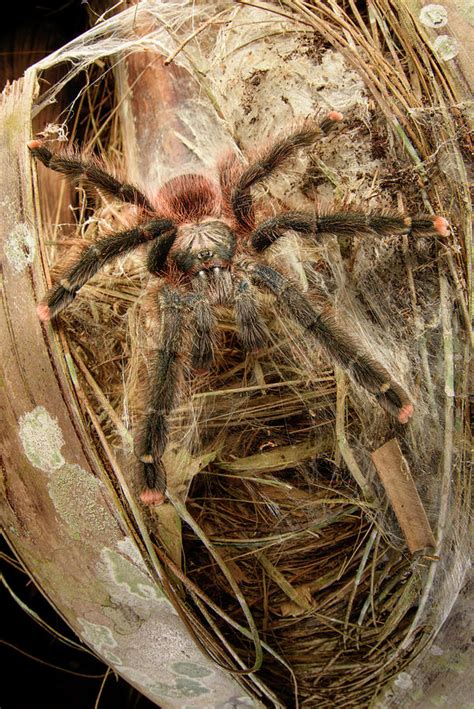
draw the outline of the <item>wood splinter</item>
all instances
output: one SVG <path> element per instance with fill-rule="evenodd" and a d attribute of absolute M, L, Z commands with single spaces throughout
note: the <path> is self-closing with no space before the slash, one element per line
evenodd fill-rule
<path fill-rule="evenodd" d="M 411 554 L 415 553 L 430 547 L 435 547 L 436 543 L 424 508 L 411 474 L 408 464 L 403 455 L 397 440 L 392 439 L 370 454 L 395 513 Z"/>

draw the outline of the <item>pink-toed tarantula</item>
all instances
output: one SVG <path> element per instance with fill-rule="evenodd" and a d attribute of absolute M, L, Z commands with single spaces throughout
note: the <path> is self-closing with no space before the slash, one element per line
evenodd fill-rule
<path fill-rule="evenodd" d="M 265 344 L 265 327 L 255 293 L 262 291 L 273 294 L 280 312 L 297 323 L 307 338 L 321 345 L 330 359 L 349 372 L 356 381 L 376 397 L 380 405 L 404 424 L 413 414 L 413 405 L 409 396 L 384 366 L 373 357 L 356 337 L 342 328 L 330 303 L 315 307 L 292 281 L 267 263 L 265 250 L 290 230 L 307 239 L 316 239 L 322 234 L 348 235 L 370 231 L 377 234 L 448 234 L 448 223 L 443 217 L 370 214 L 352 211 L 321 215 L 313 213 L 287 212 L 256 223 L 252 188 L 266 179 L 301 148 L 310 146 L 343 116 L 334 110 L 318 126 L 305 126 L 272 144 L 250 164 L 245 165 L 232 153 L 218 165 L 219 185 L 204 175 L 187 174 L 171 179 L 162 186 L 153 202 L 135 186 L 121 182 L 109 174 L 100 163 L 69 154 L 54 154 L 37 139 L 28 144 L 32 154 L 45 165 L 71 179 L 80 179 L 112 197 L 140 208 L 140 220 L 135 227 L 100 239 L 88 247 L 37 307 L 38 316 L 44 321 L 54 318 L 73 301 L 80 288 L 108 262 L 144 244 L 149 244 L 147 267 L 152 275 L 163 279 L 159 292 L 162 316 L 162 333 L 153 367 L 147 413 L 137 451 L 142 470 L 141 500 L 146 504 L 161 504 L 165 499 L 166 477 L 161 460 L 168 438 L 168 417 L 174 406 L 187 314 L 191 313 L 196 334 L 189 357 L 195 370 L 207 370 L 213 362 L 215 331 L 214 303 L 232 304 L 243 347 L 250 352 Z"/>

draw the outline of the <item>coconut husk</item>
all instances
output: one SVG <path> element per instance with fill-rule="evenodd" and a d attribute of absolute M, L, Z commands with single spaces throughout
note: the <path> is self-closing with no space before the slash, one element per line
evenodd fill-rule
<path fill-rule="evenodd" d="M 315 303 L 322 293 L 336 308 L 341 325 L 354 333 L 412 395 L 416 412 L 407 427 L 398 423 L 277 309 L 271 298 L 260 298 L 269 336 L 268 345 L 255 355 L 243 352 L 230 309 L 218 308 L 219 348 L 211 372 L 198 378 L 184 359 L 179 401 L 170 419 L 170 442 L 164 457 L 168 478 L 168 501 L 160 508 L 144 510 L 135 534 L 147 536 L 141 552 L 159 564 L 161 582 L 202 650 L 230 673 L 236 673 L 249 695 L 269 706 L 349 707 L 396 706 L 408 687 L 395 679 L 414 670 L 447 616 L 467 570 L 467 366 L 470 350 L 468 306 L 470 250 L 465 151 L 469 140 L 461 91 L 439 56 L 430 48 L 410 5 L 382 0 L 362 4 L 289 1 L 281 3 L 137 4 L 134 29 L 120 16 L 104 23 L 81 60 L 89 67 L 89 80 L 70 115 L 69 136 L 82 150 L 100 152 L 112 167 L 151 191 L 174 174 L 199 171 L 208 174 L 228 148 L 246 155 L 307 119 L 318 120 L 330 110 L 342 111 L 346 120 L 309 152 L 301 155 L 259 190 L 260 218 L 288 209 L 395 211 L 440 214 L 450 220 L 450 236 L 426 239 L 364 233 L 342 240 L 330 235 L 314 244 L 290 234 L 269 250 L 269 262 L 289 275 Z M 132 500 L 140 490 L 133 442 L 144 412 L 149 373 L 161 317 L 149 307 L 159 283 L 150 283 L 139 252 L 101 271 L 61 317 L 59 346 L 66 357 L 85 422 L 125 514 L 137 519 Z M 46 223 L 43 235 L 47 281 L 55 278 L 68 258 L 105 232 L 125 227 L 135 215 L 105 198 L 78 189 L 72 207 L 77 227 L 72 237 L 58 238 L 55 224 Z M 150 96 L 158 119 L 151 127 Z M 389 440 L 391 456 L 381 454 Z"/>

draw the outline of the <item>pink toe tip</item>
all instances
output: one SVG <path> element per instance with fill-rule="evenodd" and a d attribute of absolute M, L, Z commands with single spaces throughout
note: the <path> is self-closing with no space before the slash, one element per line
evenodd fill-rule
<path fill-rule="evenodd" d="M 51 318 L 51 313 L 50 309 L 47 304 L 43 303 L 39 303 L 41 304 L 38 304 L 36 310 L 37 314 L 41 321 L 49 321 Z"/>
<path fill-rule="evenodd" d="M 327 117 L 331 120 L 338 122 L 342 121 L 344 117 L 343 114 L 337 111 L 332 111 L 328 113 Z"/>
<path fill-rule="evenodd" d="M 440 235 L 445 236 L 449 236 L 449 222 L 445 218 L 441 216 L 437 216 L 433 221 L 434 228 Z"/>
<path fill-rule="evenodd" d="M 140 499 L 142 503 L 148 506 L 155 505 L 155 506 L 163 504 L 165 500 L 164 494 L 155 489 L 145 488 L 140 495 Z"/>
<path fill-rule="evenodd" d="M 33 140 L 27 143 L 27 147 L 32 150 L 41 147 L 42 143 L 40 140 Z"/>
<path fill-rule="evenodd" d="M 407 423 L 413 414 L 414 410 L 413 404 L 409 403 L 407 404 L 406 404 L 400 409 L 398 417 L 399 422 L 403 424 Z"/>

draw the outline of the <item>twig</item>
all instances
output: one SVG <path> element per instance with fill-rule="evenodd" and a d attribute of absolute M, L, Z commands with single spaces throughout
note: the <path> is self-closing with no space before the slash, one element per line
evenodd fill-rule
<path fill-rule="evenodd" d="M 392 439 L 370 454 L 390 500 L 407 543 L 409 549 L 412 554 L 430 547 L 435 548 L 435 540 L 424 509 L 406 460 L 403 455 L 397 440 Z"/>

